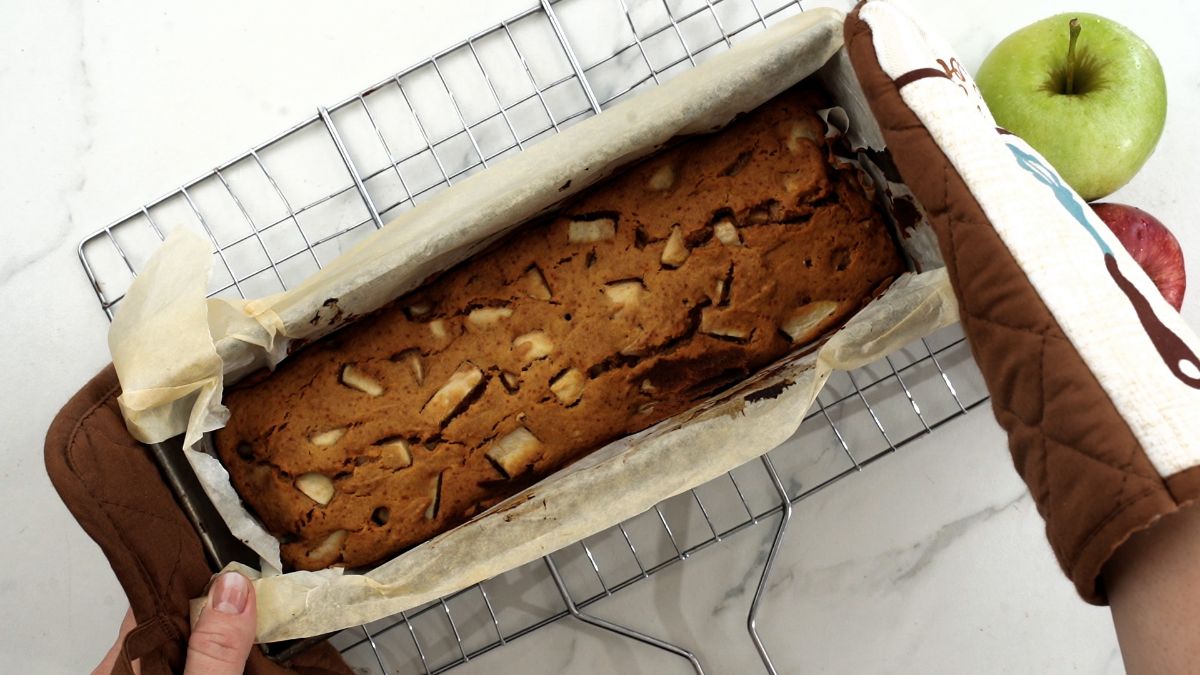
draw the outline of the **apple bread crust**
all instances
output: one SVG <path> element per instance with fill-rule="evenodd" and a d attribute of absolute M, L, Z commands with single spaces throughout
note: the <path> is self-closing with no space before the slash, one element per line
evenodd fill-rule
<path fill-rule="evenodd" d="M 906 268 L 890 232 L 860 183 L 857 170 L 834 161 L 817 113 L 822 98 L 815 89 L 800 85 L 710 135 L 686 139 L 572 198 L 555 215 L 527 224 L 488 250 L 384 308 L 288 357 L 269 377 L 250 379 L 226 392 L 230 423 L 215 434 L 216 448 L 244 502 L 281 541 L 284 563 L 296 569 L 370 565 L 450 529 L 590 451 L 674 415 L 838 326 Z"/>

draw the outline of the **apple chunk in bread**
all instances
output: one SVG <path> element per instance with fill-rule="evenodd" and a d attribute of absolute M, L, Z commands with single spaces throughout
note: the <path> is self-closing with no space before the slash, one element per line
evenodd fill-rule
<path fill-rule="evenodd" d="M 411 372 L 418 386 L 424 383 L 424 365 L 419 348 L 410 348 L 392 355 L 389 359 L 393 362 L 406 364 Z"/>
<path fill-rule="evenodd" d="M 428 314 L 432 311 L 432 306 L 428 303 L 419 303 L 404 308 L 406 315 L 410 318 L 422 317 Z"/>
<path fill-rule="evenodd" d="M 472 310 L 468 315 L 468 322 L 473 326 L 479 328 L 484 328 L 494 326 L 502 319 L 511 317 L 513 313 L 512 309 L 507 307 L 483 307 Z"/>
<path fill-rule="evenodd" d="M 347 430 L 344 426 L 317 433 L 309 437 L 309 441 L 314 445 L 321 447 L 328 447 L 337 443 L 345 434 Z"/>
<path fill-rule="evenodd" d="M 313 563 L 320 566 L 326 566 L 335 562 L 335 556 L 340 552 L 348 534 L 347 530 L 341 529 L 333 532 L 327 536 L 319 543 L 305 554 L 308 559 Z"/>
<path fill-rule="evenodd" d="M 542 444 L 526 427 L 520 426 L 498 439 L 484 454 L 505 478 L 511 478 L 520 474 L 540 457 L 542 453 Z"/>
<path fill-rule="evenodd" d="M 447 381 L 433 395 L 423 406 L 421 411 L 423 415 L 428 415 L 441 422 L 451 416 L 462 402 L 479 386 L 483 378 L 483 372 L 476 366 L 468 362 L 463 362 Z"/>
<path fill-rule="evenodd" d="M 404 439 L 397 437 L 388 437 L 376 442 L 374 445 L 380 448 L 380 455 L 384 468 L 391 470 L 406 468 L 412 465 L 413 461 L 409 444 Z"/>
<path fill-rule="evenodd" d="M 340 376 L 340 381 L 343 385 L 362 392 L 374 397 L 378 397 L 384 393 L 384 388 L 379 382 L 364 372 L 348 364 L 343 366 Z"/>
<path fill-rule="evenodd" d="M 660 258 L 661 263 L 665 266 L 675 268 L 684 264 L 690 255 L 690 252 L 685 243 L 680 226 L 674 226 L 667 240 Z"/>
<path fill-rule="evenodd" d="M 449 335 L 445 321 L 442 319 L 436 319 L 428 323 L 431 335 L 436 339 L 439 340 L 445 340 Z"/>
<path fill-rule="evenodd" d="M 550 385 L 551 390 L 562 404 L 569 406 L 574 405 L 581 398 L 587 379 L 585 374 L 577 368 L 571 368 L 555 378 Z"/>
<path fill-rule="evenodd" d="M 432 520 L 437 517 L 440 509 L 441 495 L 443 479 L 443 473 L 438 473 L 436 477 L 431 480 L 428 490 L 430 502 L 424 514 L 425 520 Z"/>
<path fill-rule="evenodd" d="M 335 488 L 331 479 L 320 473 L 310 472 L 299 475 L 294 482 L 295 488 L 320 505 L 327 505 L 332 499 L 335 493 Z"/>
<path fill-rule="evenodd" d="M 534 331 L 515 338 L 512 343 L 512 347 L 515 354 L 522 362 L 527 363 L 549 356 L 553 351 L 554 344 L 543 331 Z"/>
<path fill-rule="evenodd" d="M 806 120 L 795 120 L 790 123 L 786 137 L 786 143 L 790 152 L 795 153 L 799 153 L 802 146 L 801 140 L 806 140 L 816 144 L 820 137 L 821 132 L 815 128 Z"/>
<path fill-rule="evenodd" d="M 606 285 L 604 289 L 605 297 L 617 308 L 612 316 L 619 318 L 630 312 L 636 311 L 641 302 L 645 289 L 642 281 L 637 279 L 612 282 Z"/>
<path fill-rule="evenodd" d="M 838 303 L 830 301 L 816 301 L 805 305 L 799 308 L 791 314 L 780 328 L 789 338 L 793 344 L 803 344 L 817 337 L 826 322 L 836 311 L 838 307 Z"/>
<path fill-rule="evenodd" d="M 532 298 L 539 300 L 548 301 L 552 299 L 553 295 L 543 274 L 537 265 L 532 265 L 521 278 L 525 293 Z"/>
<path fill-rule="evenodd" d="M 743 342 L 751 338 L 752 332 L 740 326 L 731 323 L 725 312 L 717 308 L 708 308 L 702 311 L 699 332 L 708 335 L 718 338 L 738 342 Z"/>
<path fill-rule="evenodd" d="M 612 218 L 604 217 L 587 220 L 574 220 L 569 223 L 568 230 L 568 241 L 572 243 L 591 243 L 611 240 L 615 238 L 616 221 Z"/>
<path fill-rule="evenodd" d="M 517 374 L 510 371 L 501 371 L 500 376 L 501 382 L 505 389 L 510 393 L 514 393 L 520 390 L 520 378 Z"/>
<path fill-rule="evenodd" d="M 650 177 L 647 186 L 654 191 L 664 191 L 669 189 L 673 186 L 676 177 L 674 166 L 667 164 L 658 168 Z"/>
<path fill-rule="evenodd" d="M 714 234 L 721 243 L 728 246 L 742 246 L 742 241 L 737 229 L 733 222 L 728 219 L 725 219 L 718 222 L 714 225 Z"/>

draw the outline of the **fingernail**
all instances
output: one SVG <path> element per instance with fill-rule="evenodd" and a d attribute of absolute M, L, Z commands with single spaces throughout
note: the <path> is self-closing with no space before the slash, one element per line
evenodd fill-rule
<path fill-rule="evenodd" d="M 218 576 L 211 589 L 209 595 L 210 606 L 216 611 L 226 614 L 240 614 L 246 608 L 250 587 L 250 581 L 241 574 L 234 572 L 227 572 Z"/>

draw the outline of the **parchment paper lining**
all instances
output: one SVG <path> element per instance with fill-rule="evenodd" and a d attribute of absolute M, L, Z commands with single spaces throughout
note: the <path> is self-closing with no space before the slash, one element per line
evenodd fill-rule
<path fill-rule="evenodd" d="M 474 254 L 511 229 L 677 136 L 713 131 L 815 72 L 840 106 L 825 115 L 831 126 L 845 133 L 862 166 L 884 198 L 905 194 L 871 159 L 884 145 L 842 51 L 842 14 L 820 8 L 793 17 L 676 78 L 474 176 L 403 215 L 291 291 L 251 301 L 203 300 L 204 284 L 210 261 L 207 244 L 177 230 L 137 280 L 113 323 L 109 341 L 124 390 L 120 401 L 132 433 L 148 443 L 184 433 L 187 448 L 227 419 L 220 397 L 224 382 L 280 360 L 300 341 L 311 341 L 419 286 L 426 278 Z M 703 405 L 601 449 L 467 523 L 360 575 L 339 569 L 279 574 L 278 543 L 244 510 L 219 462 L 200 451 L 186 450 L 208 494 L 231 529 L 263 558 L 262 572 L 242 569 L 256 579 L 259 641 L 266 642 L 320 634 L 372 621 L 422 604 L 518 566 L 641 513 L 658 502 L 703 483 L 775 447 L 792 435 L 832 369 L 849 369 L 866 364 L 957 319 L 956 306 L 941 260 L 915 234 L 928 223 L 907 223 L 901 238 L 917 272 L 906 274 L 815 351 L 785 359 Z"/>

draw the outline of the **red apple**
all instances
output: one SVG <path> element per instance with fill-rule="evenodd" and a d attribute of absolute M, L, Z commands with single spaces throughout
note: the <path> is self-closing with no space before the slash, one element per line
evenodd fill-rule
<path fill-rule="evenodd" d="M 1090 205 L 1155 284 L 1165 299 L 1177 310 L 1181 308 L 1186 286 L 1186 277 L 1183 254 L 1179 243 L 1167 227 L 1149 213 L 1135 207 L 1118 203 L 1097 203 Z"/>

